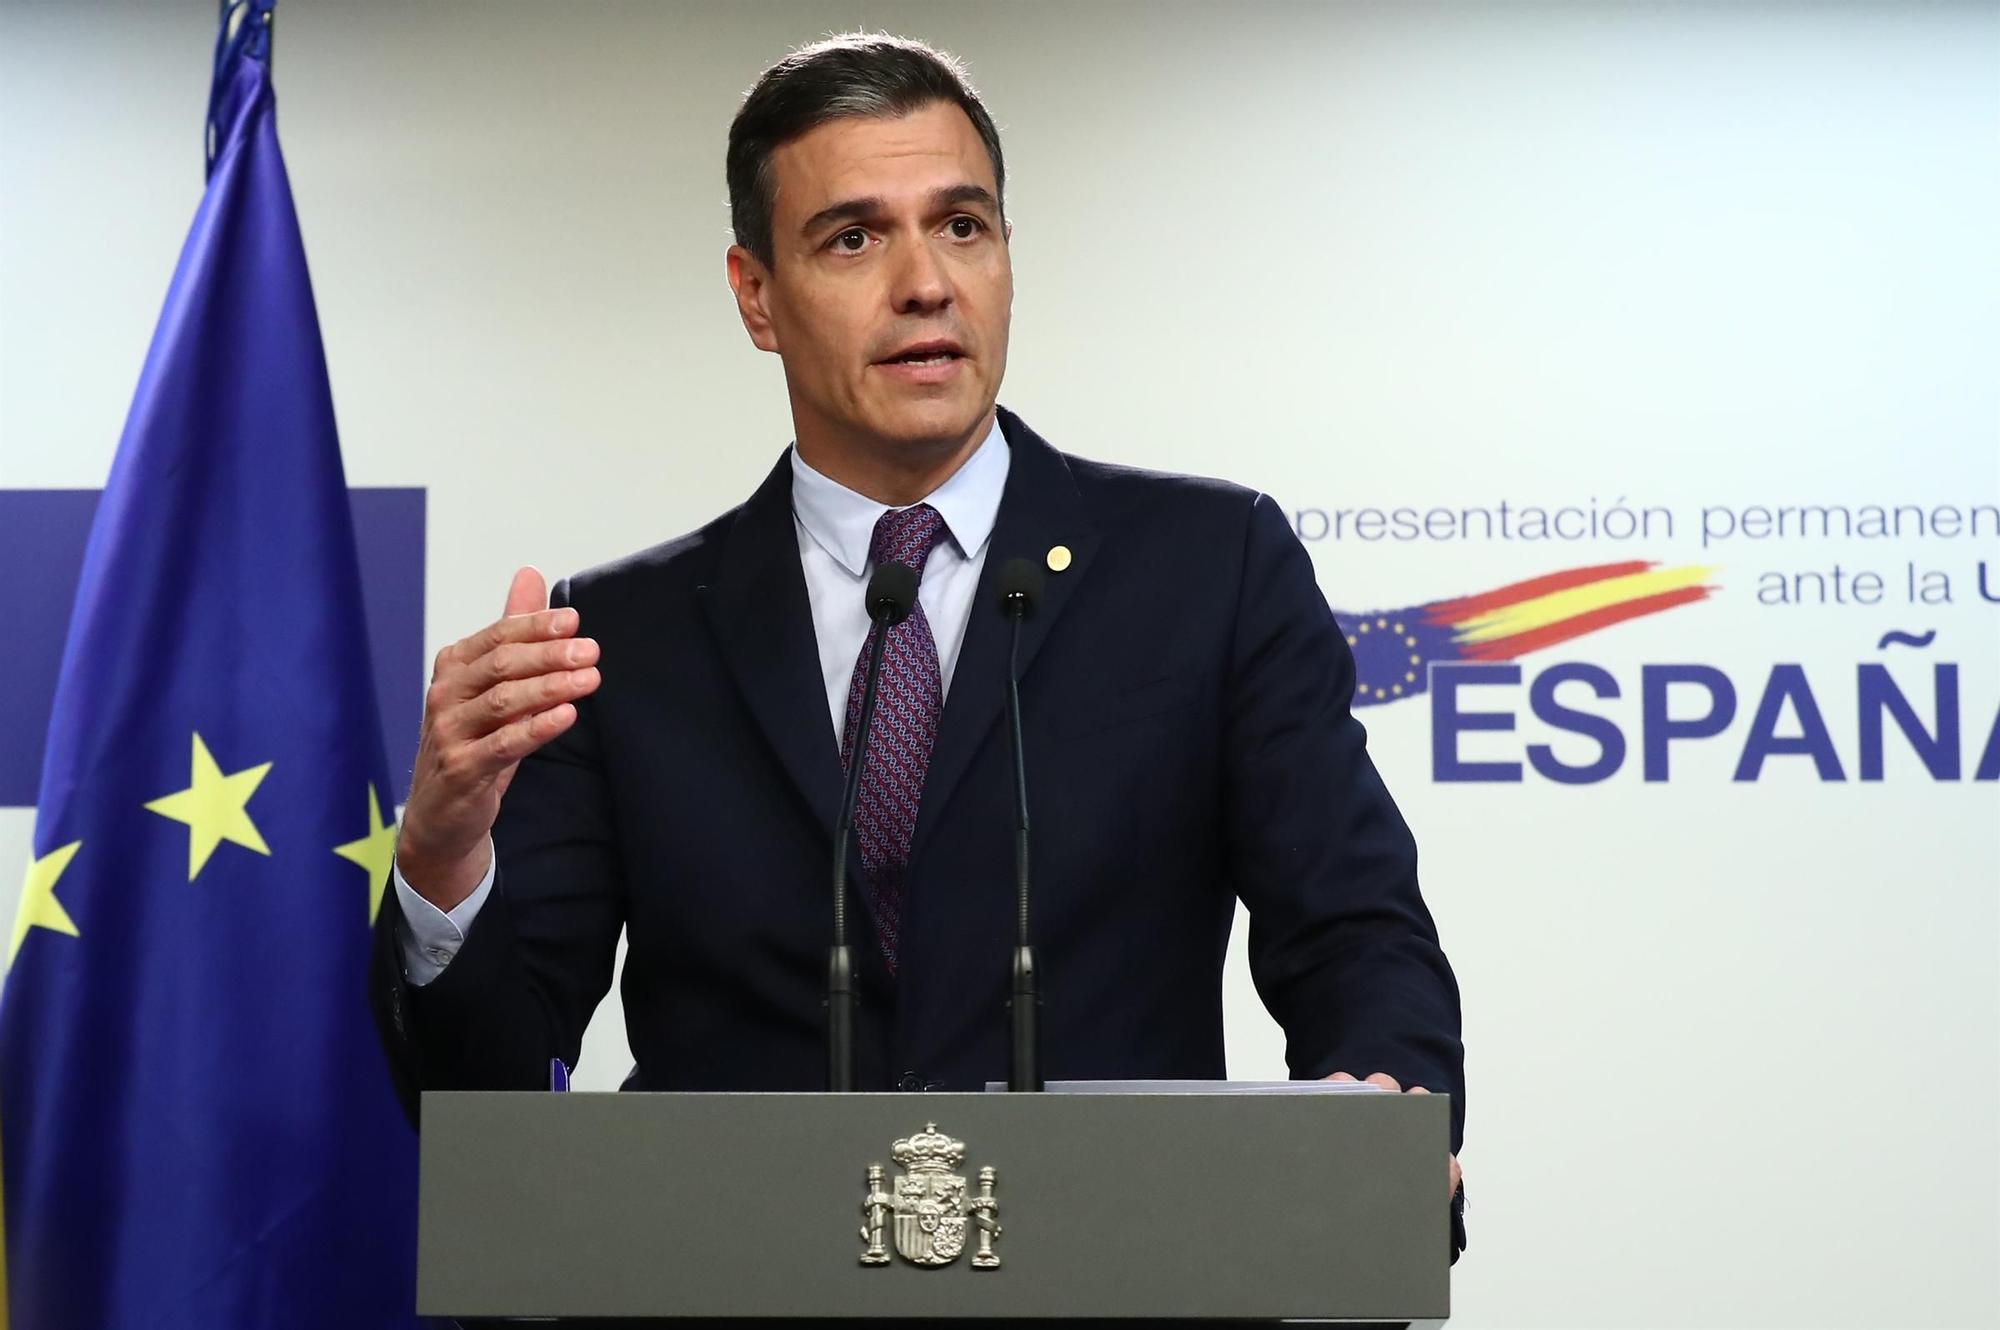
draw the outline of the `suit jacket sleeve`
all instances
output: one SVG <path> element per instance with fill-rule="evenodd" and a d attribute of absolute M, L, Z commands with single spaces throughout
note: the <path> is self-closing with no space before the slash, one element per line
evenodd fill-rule
<path fill-rule="evenodd" d="M 1261 495 L 1250 510 L 1223 719 L 1227 826 L 1233 882 L 1250 911 L 1249 965 L 1260 996 L 1287 1033 L 1289 1068 L 1297 1078 L 1317 1078 L 1343 1069 L 1358 1077 L 1385 1070 L 1405 1085 L 1452 1094 L 1452 1149 L 1461 1144 L 1465 1105 L 1459 993 L 1417 882 L 1415 842 L 1366 752 L 1364 728 L 1350 710 L 1355 684 L 1353 655 L 1316 582 L 1312 563 L 1276 504 Z"/>
<path fill-rule="evenodd" d="M 520 763 L 493 831 L 498 867 L 497 881 L 456 956 L 435 980 L 419 988 L 404 981 L 394 932 L 401 917 L 394 893 L 385 893 L 376 931 L 370 994 L 404 1107 L 415 1120 L 419 1093 L 427 1089 L 547 1089 L 550 1058 L 560 1057 L 574 1067 L 589 1017 L 610 986 L 624 913 L 624 890 L 591 698 L 585 698 L 572 728 Z M 570 604 L 568 581 L 553 589 L 552 606 Z"/>

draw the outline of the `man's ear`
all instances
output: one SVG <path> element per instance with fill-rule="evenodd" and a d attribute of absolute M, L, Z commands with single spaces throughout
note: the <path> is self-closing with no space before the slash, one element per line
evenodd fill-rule
<path fill-rule="evenodd" d="M 768 305 L 771 279 L 769 269 L 741 245 L 730 245 L 726 255 L 726 274 L 739 310 L 739 315 L 754 345 L 761 350 L 774 353 L 781 350 Z"/>
<path fill-rule="evenodd" d="M 1014 230 L 1014 226 L 1011 220 L 1005 220 L 1003 223 L 1003 236 L 1010 244 Z"/>

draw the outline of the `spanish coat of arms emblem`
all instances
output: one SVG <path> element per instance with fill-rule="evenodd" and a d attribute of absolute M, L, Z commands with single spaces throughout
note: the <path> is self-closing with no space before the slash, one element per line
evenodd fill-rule
<path fill-rule="evenodd" d="M 952 1171 L 964 1160 L 965 1143 L 938 1132 L 935 1123 L 927 1123 L 924 1131 L 893 1142 L 892 1158 L 907 1171 L 886 1189 L 883 1165 L 871 1164 L 867 1171 L 867 1193 L 861 1205 L 864 1222 L 859 1234 L 866 1247 L 859 1259 L 862 1265 L 886 1265 L 891 1261 L 884 1230 L 893 1232 L 895 1250 L 908 1262 L 923 1267 L 943 1267 L 957 1260 L 972 1238 L 976 1248 L 969 1262 L 974 1269 L 996 1269 L 1000 1262 L 993 1245 L 1001 1231 L 994 1194 L 995 1170 L 989 1166 L 977 1170 L 978 1194 L 970 1194 L 967 1176 Z"/>

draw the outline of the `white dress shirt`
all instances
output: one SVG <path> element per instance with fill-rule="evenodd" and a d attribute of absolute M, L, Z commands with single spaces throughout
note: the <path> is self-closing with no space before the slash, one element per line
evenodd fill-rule
<path fill-rule="evenodd" d="M 807 466 L 794 447 L 791 452 L 793 516 L 835 744 L 844 728 L 851 679 L 869 628 L 863 593 L 873 568 L 869 553 L 875 524 L 891 508 L 840 484 Z M 942 691 L 948 695 L 1012 457 L 996 420 L 986 437 L 964 465 L 922 501 L 937 509 L 945 524 L 923 572 L 918 596 L 938 650 Z M 497 878 L 493 862 L 475 891 L 447 913 L 417 895 L 396 867 L 392 876 L 403 914 L 398 934 L 406 980 L 418 987 L 433 981 L 455 955 Z"/>

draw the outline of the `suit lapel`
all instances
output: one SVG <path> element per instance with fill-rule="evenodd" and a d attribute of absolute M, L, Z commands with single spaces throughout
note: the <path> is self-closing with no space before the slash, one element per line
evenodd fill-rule
<path fill-rule="evenodd" d="M 998 418 L 1011 450 L 1009 473 L 926 776 L 911 848 L 914 863 L 976 753 L 996 731 L 1004 710 L 1011 628 L 993 601 L 993 586 L 999 570 L 1008 560 L 1022 556 L 1047 569 L 1048 553 L 1059 544 L 1070 550 L 1071 560 L 1064 572 L 1049 572 L 1042 601 L 1022 628 L 1019 667 L 1023 678 L 1075 590 L 1090 570 L 1100 537 L 1088 519 L 1073 478 L 1061 456 L 1014 415 L 1002 408 Z"/>
<path fill-rule="evenodd" d="M 809 603 L 791 511 L 790 453 L 785 454 L 729 528 L 713 580 L 698 595 L 741 694 L 771 748 L 831 843 L 842 784 L 838 750 L 827 714 Z M 1044 567 L 1052 547 L 1067 546 L 1072 560 L 1062 573 L 1049 573 L 1041 604 L 1023 626 L 1019 666 L 1024 679 L 1051 630 L 1093 563 L 1100 541 L 1062 456 L 1004 407 L 998 416 L 1011 450 L 1009 473 L 926 778 L 910 854 L 915 861 L 978 751 L 997 732 L 1005 701 L 1009 626 L 993 604 L 993 582 L 1007 560 L 1023 556 Z M 880 969 L 879 953 L 867 946 L 865 968 Z M 851 861 L 852 881 L 859 883 L 858 854 Z"/>
<path fill-rule="evenodd" d="M 700 597 L 741 693 L 783 767 L 811 809 L 831 843 L 842 783 L 838 750 L 832 731 L 792 512 L 789 451 L 739 513 L 726 538 L 715 580 L 700 589 Z"/>

